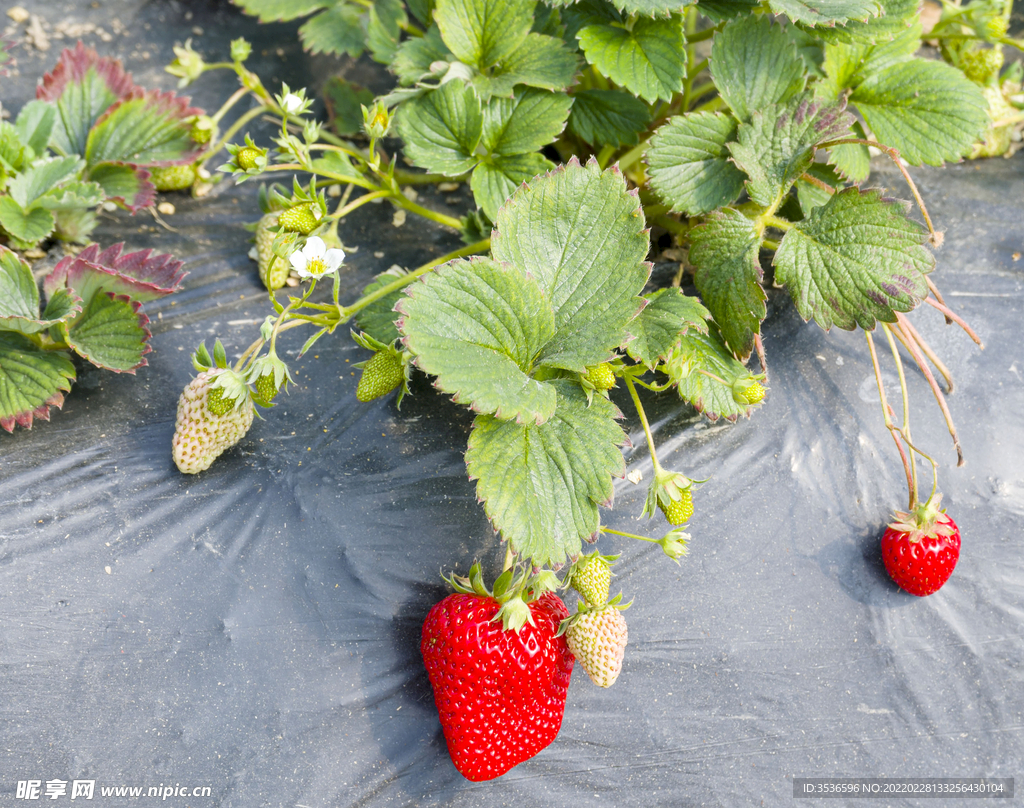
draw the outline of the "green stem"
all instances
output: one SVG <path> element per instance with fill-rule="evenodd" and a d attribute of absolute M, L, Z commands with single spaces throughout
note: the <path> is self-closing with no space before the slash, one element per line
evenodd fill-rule
<path fill-rule="evenodd" d="M 914 455 L 915 451 L 911 442 L 909 415 L 909 396 L 907 388 L 903 365 L 891 331 L 885 323 L 880 323 L 888 341 L 896 364 L 901 389 L 903 413 L 903 425 L 901 432 L 910 450 L 910 459 L 912 478 L 909 509 L 913 510 L 918 501 L 918 481 L 917 464 Z"/>
<path fill-rule="evenodd" d="M 615 147 L 609 144 L 603 147 L 597 156 L 597 160 L 600 167 L 602 169 L 606 168 L 610 159 L 614 155 Z"/>
<path fill-rule="evenodd" d="M 239 100 L 243 97 L 248 94 L 249 90 L 245 87 L 241 87 L 234 92 L 225 102 L 212 117 L 213 123 L 218 123 L 223 117 L 234 105 Z"/>
<path fill-rule="evenodd" d="M 393 201 L 401 207 L 428 219 L 449 227 L 457 231 L 461 229 L 461 220 L 424 207 L 410 200 L 401 193 L 393 197 Z"/>
<path fill-rule="evenodd" d="M 600 529 L 602 533 L 635 539 L 653 543 L 660 543 L 659 540 L 639 535 L 621 531 L 601 526 Z"/>
<path fill-rule="evenodd" d="M 340 207 L 329 216 L 334 219 L 339 220 L 363 205 L 378 199 L 391 196 L 391 192 L 382 190 L 366 194 L 354 200 L 346 205 Z"/>
<path fill-rule="evenodd" d="M 639 144 L 628 151 L 618 160 L 618 164 L 621 170 L 625 171 L 630 168 L 642 158 L 648 147 L 647 141 L 644 141 Z"/>
<path fill-rule="evenodd" d="M 900 440 L 899 431 L 892 422 L 890 416 L 891 408 L 888 403 L 880 368 L 873 339 L 870 331 L 864 331 L 865 334 L 874 371 L 885 425 L 893 438 L 901 458 L 906 475 L 909 495 L 909 510 L 914 510 L 916 491 L 914 484 L 914 477 L 911 467 L 910 460 Z"/>
<path fill-rule="evenodd" d="M 768 214 L 766 213 L 759 217 L 762 225 L 770 227 L 787 232 L 793 227 L 792 223 L 773 214 Z"/>
<path fill-rule="evenodd" d="M 711 38 L 720 30 L 724 23 L 720 23 L 720 24 L 708 29 L 689 35 L 687 38 L 688 43 L 694 43 L 706 40 Z"/>
<path fill-rule="evenodd" d="M 251 120 L 269 109 L 266 105 L 262 105 L 253 109 L 239 117 L 226 131 L 214 147 L 205 154 L 199 163 L 199 167 L 203 166 L 214 156 L 219 153 L 237 132 Z"/>
<path fill-rule="evenodd" d="M 662 469 L 657 457 L 654 440 L 650 428 L 644 409 L 637 393 L 632 374 L 626 372 L 623 377 L 641 422 L 644 431 L 652 461 L 653 467 L 655 474 L 659 473 Z"/>
<path fill-rule="evenodd" d="M 692 227 L 688 222 L 680 222 L 666 215 L 654 215 L 648 217 L 651 223 L 662 227 L 680 239 L 687 236 Z"/>

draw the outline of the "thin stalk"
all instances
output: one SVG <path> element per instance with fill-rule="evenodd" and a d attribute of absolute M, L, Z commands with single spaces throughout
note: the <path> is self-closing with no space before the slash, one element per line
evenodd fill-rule
<path fill-rule="evenodd" d="M 941 410 L 957 454 L 957 466 L 962 467 L 965 463 L 962 450 L 956 428 L 944 396 L 935 379 L 924 357 L 916 343 L 911 338 L 906 338 L 904 343 L 924 375 Z M 899 328 L 899 326 L 884 326 L 889 331 Z"/>
<path fill-rule="evenodd" d="M 329 217 L 336 220 L 340 220 L 363 205 L 378 199 L 393 195 L 388 191 L 382 190 L 369 193 L 359 197 L 346 205 L 340 206 Z"/>
<path fill-rule="evenodd" d="M 250 121 L 268 109 L 266 105 L 255 108 L 244 114 L 229 127 L 213 148 L 208 151 L 199 162 L 199 167 L 203 166 L 214 156 L 220 152 L 236 133 Z"/>
<path fill-rule="evenodd" d="M 512 551 L 510 543 L 507 543 L 506 552 L 502 570 L 503 572 L 511 569 L 515 561 L 516 556 Z"/>
<path fill-rule="evenodd" d="M 808 173 L 805 173 L 801 175 L 800 179 L 832 195 L 836 193 L 836 189 L 820 179 Z"/>
<path fill-rule="evenodd" d="M 844 138 L 819 144 L 818 148 L 826 149 L 833 146 L 847 144 L 872 146 L 877 148 L 888 156 L 900 171 L 909 187 L 922 214 L 930 234 L 934 237 L 936 233 L 927 209 L 914 181 L 900 160 L 899 151 L 893 147 L 887 146 L 872 140 L 856 138 Z"/>
<path fill-rule="evenodd" d="M 654 440 L 650 428 L 644 409 L 637 393 L 632 375 L 627 373 L 623 377 L 641 422 L 647 442 L 655 474 L 659 473 L 662 469 L 657 457 Z"/>
<path fill-rule="evenodd" d="M 712 38 L 721 28 L 724 23 L 722 23 L 711 28 L 687 36 L 687 41 L 690 43 L 694 43 L 706 40 Z"/>
<path fill-rule="evenodd" d="M 908 510 L 913 510 L 916 504 L 917 493 L 910 461 L 900 440 L 899 432 L 893 423 L 890 414 L 892 410 L 888 403 L 884 387 L 876 351 L 871 332 L 866 330 L 865 332 L 880 398 L 885 426 L 889 431 L 895 442 L 903 464 L 907 479 L 909 498 Z"/>
<path fill-rule="evenodd" d="M 903 425 L 901 433 L 911 450 L 911 460 L 912 480 L 913 484 L 910 509 L 914 508 L 918 499 L 918 481 L 917 466 L 910 434 L 910 420 L 909 397 L 902 361 L 897 347 L 893 338 L 892 330 L 883 322 L 882 327 L 890 346 L 897 369 L 901 390 L 903 413 Z"/>
<path fill-rule="evenodd" d="M 946 305 L 944 300 L 937 286 L 932 280 L 930 276 L 926 276 L 926 282 L 931 292 L 940 304 Z M 949 325 L 953 323 L 953 321 L 950 317 L 946 316 L 945 319 L 946 324 Z"/>
<path fill-rule="evenodd" d="M 980 348 L 984 349 L 984 345 L 976 333 L 968 326 L 966 322 L 945 305 L 927 296 L 925 302 L 934 307 L 960 326 Z"/>
<path fill-rule="evenodd" d="M 660 543 L 660 540 L 626 532 L 620 531 L 603 526 L 599 528 L 602 533 L 635 539 L 652 543 Z"/>
<path fill-rule="evenodd" d="M 650 222 L 664 228 L 675 236 L 680 239 L 687 236 L 693 226 L 688 222 L 681 222 L 666 215 L 654 215 L 648 217 Z"/>
<path fill-rule="evenodd" d="M 767 369 L 766 356 L 761 336 L 760 334 L 754 334 L 754 343 L 762 373 L 764 373 L 767 381 Z"/>
<path fill-rule="evenodd" d="M 947 388 L 947 394 L 952 394 L 954 390 L 954 384 L 951 372 L 949 370 L 912 324 L 907 316 L 900 314 L 896 315 L 905 334 L 917 342 L 921 349 L 945 380 Z"/>
<path fill-rule="evenodd" d="M 731 386 L 725 380 L 718 376 L 702 368 L 696 368 L 697 372 L 725 386 Z"/>
<path fill-rule="evenodd" d="M 648 142 L 644 141 L 631 149 L 622 156 L 618 161 L 619 168 L 624 171 L 630 168 L 642 158 L 648 147 Z"/>
<path fill-rule="evenodd" d="M 249 93 L 249 89 L 245 87 L 240 87 L 230 96 L 211 118 L 217 124 L 236 102 Z"/>

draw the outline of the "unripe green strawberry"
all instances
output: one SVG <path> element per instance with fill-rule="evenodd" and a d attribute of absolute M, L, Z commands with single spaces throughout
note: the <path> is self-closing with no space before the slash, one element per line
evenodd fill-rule
<path fill-rule="evenodd" d="M 607 362 L 587 368 L 586 378 L 598 390 L 605 391 L 613 388 L 616 384 L 616 376 L 611 366 Z"/>
<path fill-rule="evenodd" d="M 246 170 L 250 170 L 256 168 L 256 160 L 261 154 L 261 150 L 254 147 L 245 147 L 238 152 L 236 156 L 235 161 L 239 168 Z"/>
<path fill-rule="evenodd" d="M 985 85 L 998 74 L 1002 67 L 1004 59 L 1003 52 L 995 47 L 965 51 L 958 56 L 958 65 L 968 79 L 979 84 Z"/>
<path fill-rule="evenodd" d="M 595 606 L 603 604 L 607 601 L 609 593 L 611 573 L 610 565 L 607 559 L 597 553 L 581 557 L 577 562 L 572 574 L 571 585 L 589 604 Z"/>
<path fill-rule="evenodd" d="M 319 221 L 313 211 L 314 203 L 301 203 L 279 213 L 279 222 L 287 230 L 307 235 L 315 229 Z"/>
<path fill-rule="evenodd" d="M 739 403 L 745 403 L 751 405 L 759 404 L 765 398 L 765 389 L 760 383 L 755 381 L 744 389 L 738 392 L 736 396 L 739 400 Z"/>
<path fill-rule="evenodd" d="M 289 263 L 284 259 L 279 257 L 275 258 L 272 248 L 276 233 L 268 229 L 278 224 L 278 214 L 274 212 L 263 215 L 258 224 L 255 233 L 256 252 L 260 277 L 266 288 L 270 291 L 274 291 L 284 286 L 290 271 Z"/>
<path fill-rule="evenodd" d="M 989 103 L 988 112 L 991 122 L 985 133 L 983 141 L 976 143 L 970 158 L 974 159 L 982 157 L 992 157 L 1004 155 L 1010 147 L 1014 125 L 1013 121 L 1019 112 L 1008 103 L 999 87 L 989 86 L 982 89 L 983 94 Z M 994 123 L 1010 119 L 1011 123 L 995 126 Z"/>
<path fill-rule="evenodd" d="M 275 382 L 275 373 L 267 373 L 260 376 L 255 383 L 255 388 L 258 395 L 263 401 L 269 402 L 273 400 L 279 391 L 279 388 Z"/>
<path fill-rule="evenodd" d="M 235 400 L 224 396 L 224 388 L 211 388 L 207 395 L 207 407 L 210 413 L 216 416 L 223 416 L 235 408 Z"/>
<path fill-rule="evenodd" d="M 358 384 L 356 394 L 357 399 L 362 402 L 368 402 L 389 393 L 400 385 L 404 379 L 404 371 L 401 361 L 393 352 L 386 350 L 376 352 L 362 370 L 362 375 Z"/>
<path fill-rule="evenodd" d="M 600 687 L 610 687 L 617 679 L 621 670 L 628 637 L 627 624 L 620 610 L 611 605 L 598 610 L 582 614 L 575 618 L 566 631 L 566 639 L 569 649 L 584 668 L 593 682 Z"/>
<path fill-rule="evenodd" d="M 667 506 L 659 502 L 659 506 L 665 515 L 668 522 L 675 526 L 681 525 L 688 521 L 694 511 L 692 499 L 692 494 L 689 489 L 685 489 L 680 492 L 680 499 L 672 501 Z"/>
<path fill-rule="evenodd" d="M 196 143 L 202 145 L 210 142 L 213 132 L 212 125 L 212 121 L 205 126 L 200 123 L 202 119 L 198 119 L 191 125 L 189 134 L 191 139 Z"/>
<path fill-rule="evenodd" d="M 1007 20 L 1002 16 L 995 16 L 986 21 L 984 33 L 985 37 L 991 41 L 1000 39 L 1006 35 L 1008 28 Z"/>
<path fill-rule="evenodd" d="M 153 168 L 148 169 L 151 175 L 150 179 L 158 191 L 168 191 L 181 190 L 191 187 L 195 181 L 196 172 L 193 164 Z"/>
<path fill-rule="evenodd" d="M 210 409 L 211 384 L 218 374 L 231 371 L 221 370 L 203 371 L 186 386 L 178 401 L 176 427 L 172 443 L 172 456 L 179 470 L 184 473 L 193 474 L 207 469 L 219 455 L 242 439 L 252 424 L 255 412 L 252 402 L 247 398 L 240 404 L 218 414 Z M 214 396 L 215 406 L 219 410 L 216 402 L 224 399 Z"/>

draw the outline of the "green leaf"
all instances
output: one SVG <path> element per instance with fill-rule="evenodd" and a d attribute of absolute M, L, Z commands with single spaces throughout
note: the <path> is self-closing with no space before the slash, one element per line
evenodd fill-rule
<path fill-rule="evenodd" d="M 483 123 L 481 143 L 491 154 L 508 156 L 535 152 L 554 141 L 564 129 L 573 99 L 565 93 L 555 93 L 529 88 L 523 88 L 516 92 L 513 98 L 492 98 L 483 109 Z"/>
<path fill-rule="evenodd" d="M 41 197 L 37 199 L 34 206 L 51 210 L 77 210 L 94 208 L 101 204 L 105 198 L 104 190 L 98 183 L 90 182 L 72 181 L 53 189 Z"/>
<path fill-rule="evenodd" d="M 141 303 L 124 296 L 107 293 L 94 295 L 80 315 L 70 322 L 62 322 L 59 327 L 64 340 L 76 353 L 97 366 L 117 372 L 134 373 L 135 369 L 146 364 L 144 355 L 152 349 L 147 342 L 151 334 L 147 327 L 148 318 L 139 311 Z"/>
<path fill-rule="evenodd" d="M 432 21 L 434 8 L 435 4 L 434 0 L 406 0 L 406 4 L 413 15 L 417 20 L 425 25 L 430 25 Z"/>
<path fill-rule="evenodd" d="M 374 60 L 384 64 L 389 64 L 395 56 L 401 36 L 401 25 L 407 24 L 408 20 L 402 0 L 375 0 L 368 13 L 367 20 L 366 42 Z"/>
<path fill-rule="evenodd" d="M 65 179 L 81 170 L 86 163 L 76 157 L 64 157 L 40 161 L 10 181 L 8 188 L 10 195 L 23 208 L 29 208 L 37 199 L 45 194 Z"/>
<path fill-rule="evenodd" d="M 25 244 L 35 244 L 50 234 L 55 226 L 54 216 L 48 211 L 42 208 L 33 208 L 27 211 L 22 208 L 13 197 L 3 195 L 0 199 L 0 224 L 6 232 Z"/>
<path fill-rule="evenodd" d="M 603 74 L 621 86 L 650 103 L 659 99 L 667 100 L 682 89 L 686 71 L 685 59 L 679 57 L 684 51 L 685 42 L 681 18 L 658 20 L 642 17 L 636 20 L 632 30 L 606 25 L 593 25 L 583 28 L 577 36 L 588 61 Z"/>
<path fill-rule="evenodd" d="M 811 27 L 831 28 L 836 25 L 843 25 L 852 20 L 864 21 L 879 14 L 881 8 L 876 0 L 769 0 L 769 6 L 774 13 L 787 15 L 792 21 L 805 24 Z"/>
<path fill-rule="evenodd" d="M 698 215 L 732 203 L 743 190 L 744 175 L 729 159 L 728 143 L 736 138 L 737 122 L 725 113 L 697 112 L 674 117 L 657 131 L 651 139 L 646 156 L 651 186 L 662 200 L 671 205 L 673 210 L 685 212 L 690 215 Z"/>
<path fill-rule="evenodd" d="M 39 316 L 39 294 L 37 285 L 29 265 L 14 252 L 5 248 L 0 248 L 0 329 L 23 331 L 19 324 L 23 321 L 36 321 Z M 31 331 L 23 333 L 35 333 Z"/>
<path fill-rule="evenodd" d="M 64 400 L 63 393 L 69 390 L 75 378 L 74 366 L 65 351 L 43 351 L 21 334 L 10 332 L 0 332 L 0 427 L 9 432 L 13 431 L 15 424 L 31 429 L 33 418 L 49 419 L 49 406 L 62 406 Z"/>
<path fill-rule="evenodd" d="M 476 167 L 471 178 L 471 188 L 477 203 L 492 221 L 497 217 L 500 208 L 520 184 L 552 169 L 555 165 L 538 153 L 507 156 L 488 157 Z"/>
<path fill-rule="evenodd" d="M 156 187 L 147 179 L 148 173 L 132 164 L 114 162 L 102 163 L 91 168 L 87 179 L 98 184 L 108 199 L 120 202 L 133 212 L 150 206 L 155 203 Z"/>
<path fill-rule="evenodd" d="M 605 90 L 595 89 L 578 91 L 573 94 L 574 101 L 568 124 L 569 130 L 583 141 L 594 146 L 607 145 L 618 147 L 638 144 L 639 134 L 647 128 L 651 120 L 650 108 L 644 102 L 621 90 Z"/>
<path fill-rule="evenodd" d="M 400 84 L 411 85 L 431 75 L 430 67 L 436 61 L 452 61 L 454 57 L 442 40 L 437 26 L 431 26 L 422 37 L 410 38 L 399 45 L 390 68 L 399 78 Z"/>
<path fill-rule="evenodd" d="M 588 366 L 608 360 L 613 350 L 625 341 L 626 327 L 639 311 L 642 303 L 638 297 L 649 276 L 649 265 L 643 262 L 650 245 L 639 197 L 627 190 L 625 181 L 617 170 L 601 171 L 594 160 L 583 167 L 573 158 L 569 163 L 519 189 L 502 208 L 491 240 L 492 256 L 499 261 L 509 262 L 534 277 L 555 312 L 555 334 L 538 359 L 539 364 L 581 372 Z"/>
<path fill-rule="evenodd" d="M 773 104 L 784 103 L 804 90 L 806 69 L 794 44 L 782 26 L 773 24 L 768 17 L 751 16 L 730 22 L 714 37 L 710 59 L 711 75 L 723 99 L 740 121 L 749 121 L 752 113 Z"/>
<path fill-rule="evenodd" d="M 694 4 L 697 0 L 610 0 L 617 9 L 628 14 L 642 14 L 650 16 L 657 16 L 666 17 L 673 13 L 681 11 L 687 7 Z"/>
<path fill-rule="evenodd" d="M 484 70 L 511 55 L 526 40 L 532 25 L 535 0 L 437 0 L 434 16 L 446 45 L 459 60 Z"/>
<path fill-rule="evenodd" d="M 921 26 L 919 21 L 909 27 L 904 28 L 895 38 L 874 44 L 857 42 L 850 44 L 839 43 L 826 45 L 824 52 L 825 57 L 823 65 L 827 79 L 821 86 L 822 94 L 835 101 L 846 88 L 856 88 L 870 75 L 898 63 L 908 61 L 921 46 Z"/>
<path fill-rule="evenodd" d="M 37 156 L 42 155 L 46 148 L 53 130 L 56 119 L 56 109 L 50 104 L 41 100 L 32 100 L 24 105 L 18 115 L 15 126 L 22 142 L 29 146 Z"/>
<path fill-rule="evenodd" d="M 31 157 L 15 126 L 3 120 L 0 124 L 0 166 L 11 172 L 20 171 Z"/>
<path fill-rule="evenodd" d="M 821 142 L 841 137 L 850 127 L 853 117 L 838 105 L 826 106 L 805 95 L 784 105 L 772 105 L 753 113 L 750 123 L 740 125 L 737 136 L 738 142 L 728 145 L 736 163 L 750 178 L 746 184 L 748 194 L 756 204 L 771 209 L 776 209 L 792 185 L 813 161 L 815 146 Z"/>
<path fill-rule="evenodd" d="M 820 26 L 807 29 L 814 35 L 828 43 L 862 43 L 885 42 L 902 36 L 908 27 L 917 21 L 919 0 L 880 0 L 881 14 L 864 21 L 851 20 L 844 26 L 826 27 Z"/>
<path fill-rule="evenodd" d="M 362 25 L 364 14 L 360 8 L 346 3 L 339 3 L 329 9 L 311 18 L 300 27 L 299 34 L 304 47 L 313 54 L 324 53 L 339 55 L 345 54 L 358 59 L 365 47 L 365 35 Z"/>
<path fill-rule="evenodd" d="M 697 298 L 685 295 L 679 287 L 667 287 L 646 296 L 649 303 L 629 327 L 633 337 L 625 346 L 628 354 L 633 360 L 653 369 L 658 362 L 663 359 L 679 339 L 691 329 L 706 334 L 708 330 L 707 320 L 712 316 Z"/>
<path fill-rule="evenodd" d="M 361 106 L 372 106 L 374 96 L 371 91 L 335 75 L 326 81 L 322 92 L 326 107 L 329 125 L 336 134 L 342 137 L 348 137 L 358 134 L 362 131 L 363 121 Z"/>
<path fill-rule="evenodd" d="M 407 297 L 397 304 L 402 316 L 399 325 L 407 346 L 421 370 L 437 377 L 436 386 L 476 411 L 491 414 L 499 420 L 513 419 L 541 423 L 551 417 L 555 410 L 555 388 L 530 376 L 536 357 L 555 331 L 551 309 L 538 284 L 519 268 L 480 258 L 472 260 L 456 260 L 435 270 L 408 287 Z"/>
<path fill-rule="evenodd" d="M 577 66 L 577 57 L 561 40 L 537 33 L 530 33 L 524 42 L 504 60 L 493 68 L 490 76 L 483 74 L 474 77 L 473 84 L 485 99 L 495 95 L 511 96 L 514 86 L 521 84 L 556 91 L 564 89 L 572 82 Z"/>
<path fill-rule="evenodd" d="M 94 125 L 115 102 L 129 98 L 142 92 L 117 59 L 102 58 L 79 42 L 74 49 L 64 49 L 54 70 L 44 76 L 43 81 L 37 91 L 37 98 L 55 105 L 57 110 L 51 141 L 55 149 L 65 155 L 85 155 L 88 135 Z"/>
<path fill-rule="evenodd" d="M 240 6 L 246 13 L 258 16 L 260 22 L 289 21 L 327 7 L 331 6 L 335 0 L 233 0 L 234 4 Z"/>
<path fill-rule="evenodd" d="M 471 170 L 478 160 L 475 151 L 481 137 L 483 121 L 480 103 L 473 89 L 457 80 L 452 80 L 435 90 L 400 106 L 398 113 L 399 131 L 405 143 L 405 154 L 417 165 L 430 171 L 454 176 Z"/>
<path fill-rule="evenodd" d="M 540 425 L 501 421 L 487 414 L 476 417 L 465 457 L 470 477 L 477 480 L 477 493 L 492 524 L 509 541 L 513 551 L 538 566 L 563 564 L 567 555 L 579 555 L 582 541 L 594 538 L 599 528 L 598 504 L 609 502 L 613 495 L 612 475 L 621 476 L 626 468 L 619 447 L 626 437 L 616 422 L 617 408 L 602 396 L 594 396 L 591 404 L 577 384 L 564 380 L 550 383 L 558 394 L 555 415 Z"/>
<path fill-rule="evenodd" d="M 142 96 L 122 101 L 103 115 L 89 133 L 84 157 L 90 167 L 105 162 L 124 161 L 143 166 L 181 164 L 189 163 L 197 158 L 202 148 L 190 138 L 190 120 L 199 110 L 187 106 L 187 99 L 177 97 L 173 94 L 154 91 Z"/>
<path fill-rule="evenodd" d="M 752 350 L 755 335 L 759 334 L 761 321 L 766 317 L 765 294 L 760 285 L 762 273 L 758 258 L 762 235 L 751 220 L 731 208 L 709 215 L 705 223 L 691 231 L 689 258 L 696 268 L 695 284 L 703 302 L 711 312 L 730 350 L 738 357 L 746 358 Z"/>
<path fill-rule="evenodd" d="M 313 171 L 321 175 L 342 182 L 348 179 L 360 180 L 362 176 L 354 167 L 349 157 L 342 152 L 326 150 L 320 153 L 324 156 L 312 160 Z"/>
<path fill-rule="evenodd" d="M 577 2 L 567 1 L 552 4 L 566 6 L 559 11 L 561 21 L 565 28 L 563 38 L 566 43 L 575 49 L 578 43 L 577 38 L 579 31 L 583 28 L 590 25 L 611 24 L 621 24 L 625 21 L 623 15 L 607 0 L 581 0 Z"/>
<path fill-rule="evenodd" d="M 759 0 L 698 0 L 697 10 L 716 23 L 753 14 L 760 5 Z"/>
<path fill-rule="evenodd" d="M 867 331 L 873 329 L 876 321 L 893 322 L 896 318 L 894 312 L 909 312 L 929 293 L 925 275 L 934 268 L 934 258 L 923 245 L 928 235 L 924 227 L 907 217 L 905 206 L 898 201 L 882 197 L 878 190 L 862 192 L 855 188 L 848 188 L 834 195 L 827 204 L 814 210 L 807 219 L 794 225 L 784 236 L 775 255 L 776 281 L 786 286 L 804 320 L 812 319 L 827 330 L 834 325 L 847 331 L 859 326 Z"/>
<path fill-rule="evenodd" d="M 956 160 L 970 151 L 974 143 L 988 124 L 987 103 L 979 87 L 952 66 L 934 60 L 915 59 L 892 65 L 868 77 L 855 91 L 850 98 L 879 142 L 896 148 L 907 162 L 913 165 L 940 165 L 947 160 Z"/>
<path fill-rule="evenodd" d="M 738 381 L 753 381 L 753 376 L 745 366 L 733 357 L 719 335 L 714 330 L 706 334 L 691 331 L 682 337 L 661 368 L 676 384 L 679 395 L 712 421 L 722 417 L 734 422 L 740 415 L 748 414 L 753 407 L 744 403 L 737 402 L 733 393 L 733 385 Z"/>
<path fill-rule="evenodd" d="M 360 329 L 374 339 L 383 344 L 390 345 L 400 336 L 396 326 L 397 314 L 393 307 L 404 294 L 404 289 L 398 289 L 362 309 L 356 316 L 356 322 Z M 373 281 L 363 289 L 362 296 L 367 296 L 392 283 L 405 273 L 390 269 L 376 276 Z"/>

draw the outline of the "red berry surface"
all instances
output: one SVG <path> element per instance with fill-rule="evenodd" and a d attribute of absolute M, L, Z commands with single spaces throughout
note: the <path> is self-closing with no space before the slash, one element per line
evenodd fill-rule
<path fill-rule="evenodd" d="M 496 599 L 470 594 L 453 594 L 436 604 L 428 614 L 423 627 L 421 649 L 451 758 L 460 773 L 473 782 L 493 779 L 540 752 L 556 738 L 561 725 L 574 658 L 564 636 L 556 636 L 561 620 L 568 617 L 568 610 L 557 596 L 549 592 L 528 605 L 535 625 L 527 624 L 518 632 L 503 629 L 501 620 L 492 621 L 500 607 Z"/>
<path fill-rule="evenodd" d="M 950 535 L 925 535 L 917 541 L 911 541 L 908 532 L 889 525 L 883 536 L 881 544 L 884 564 L 892 580 L 907 592 L 919 596 L 927 596 L 939 590 L 950 577 L 959 558 L 961 543 L 960 532 L 952 518 L 941 512 L 936 519 L 936 526 L 944 526 Z"/>

